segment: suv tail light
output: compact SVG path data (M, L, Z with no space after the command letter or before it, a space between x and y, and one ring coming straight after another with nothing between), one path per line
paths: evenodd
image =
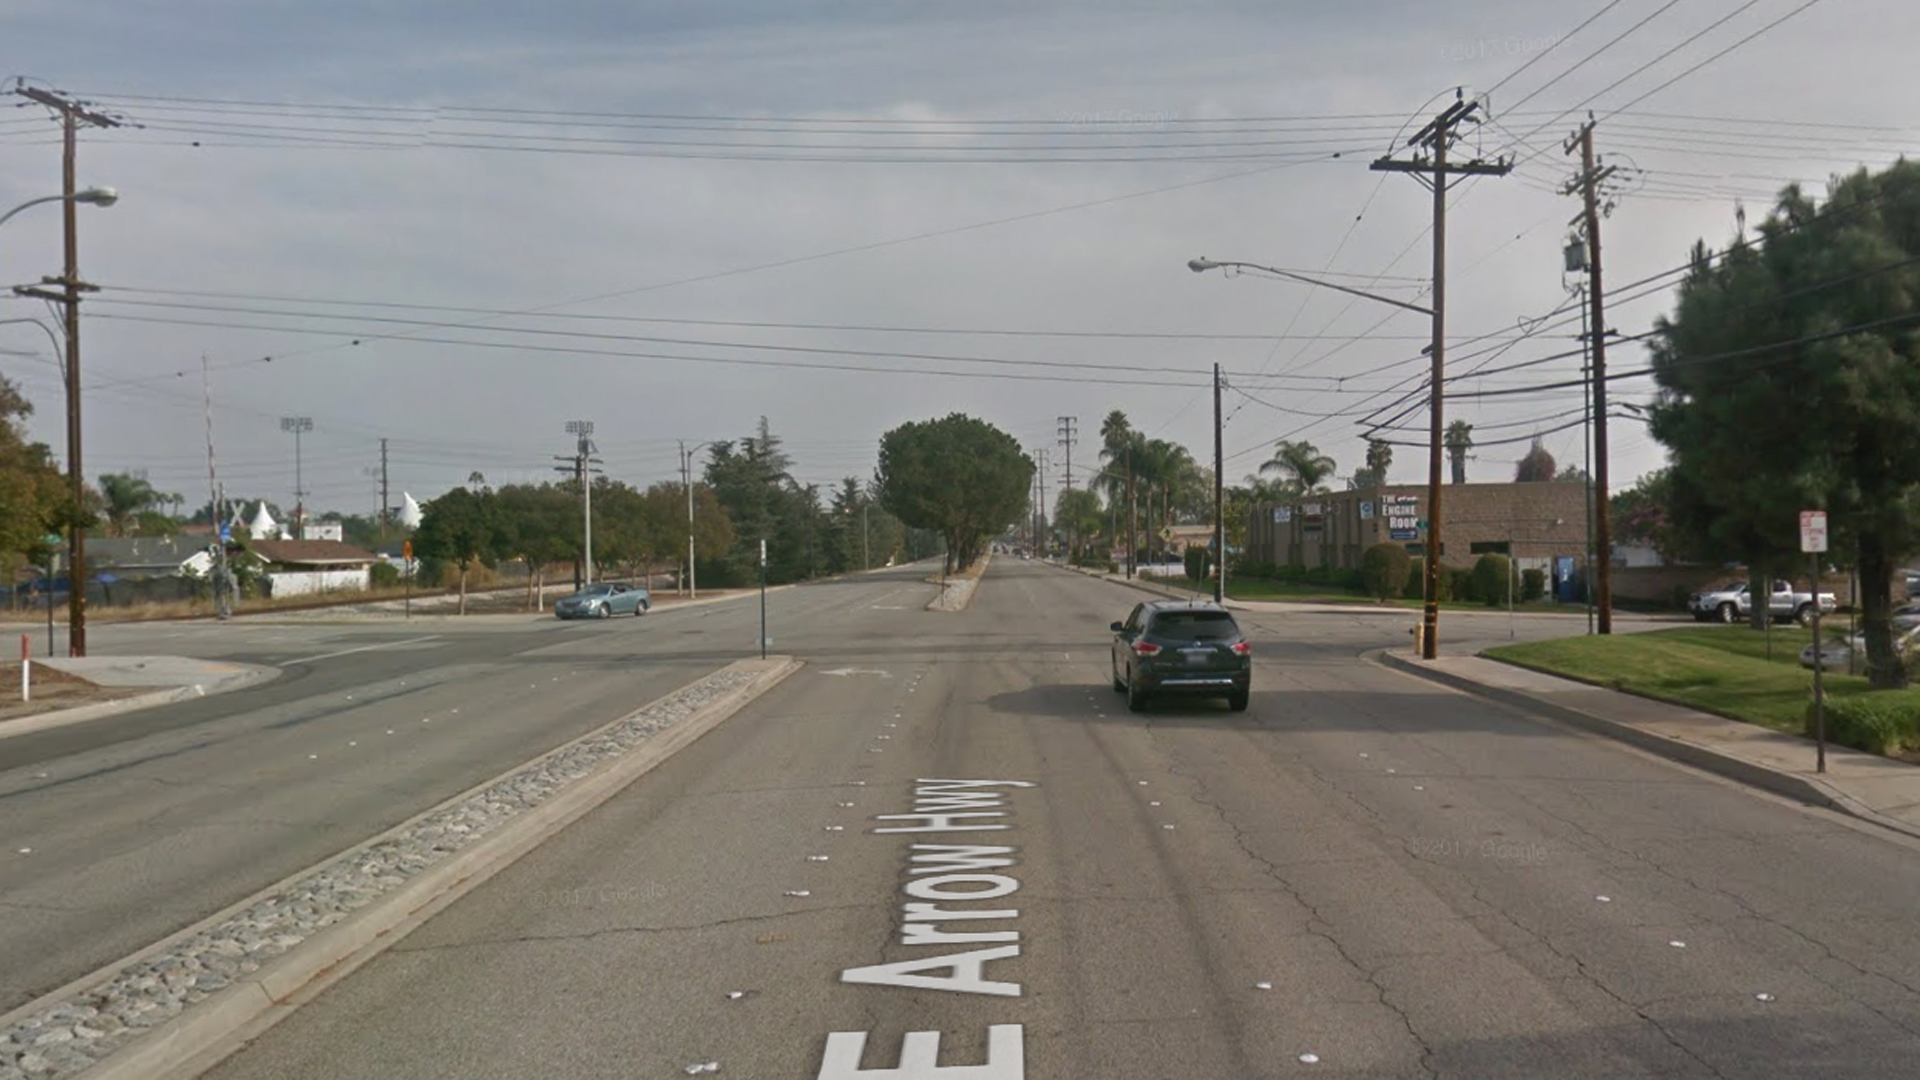
M1249 642L1243 640L1232 644L1231 649L1237 656L1249 656L1251 653L1251 646Z
M1161 646L1147 641L1138 641L1133 646L1133 650L1137 655L1145 657L1155 656L1162 651Z

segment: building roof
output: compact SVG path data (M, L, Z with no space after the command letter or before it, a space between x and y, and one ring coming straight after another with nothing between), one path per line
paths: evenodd
M376 556L362 548L332 540L258 540L250 544L250 550L271 564L300 565L370 564L377 561Z
M91 569L141 570L146 569L173 571L206 548L205 539L179 536L154 536L125 538L88 538L86 545L86 562Z

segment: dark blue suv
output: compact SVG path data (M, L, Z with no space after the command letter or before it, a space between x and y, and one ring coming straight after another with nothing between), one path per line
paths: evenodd
M1249 704L1251 675L1251 646L1228 610L1212 602L1150 601L1137 605L1124 622L1112 623L1112 686L1127 694L1129 709L1141 712L1152 694L1171 693L1225 697L1232 711L1245 711Z

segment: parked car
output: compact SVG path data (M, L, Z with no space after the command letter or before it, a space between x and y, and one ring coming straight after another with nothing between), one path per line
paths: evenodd
M617 583L602 583L589 586L556 602L554 606L555 616L560 619L589 618L609 618L617 614L643 615L650 609L650 595L646 589Z
M1856 633L1846 639L1831 639L1820 644L1818 651L1822 671L1864 672L1866 664L1866 647L1864 633ZM1909 659L1920 646L1920 623L1903 628L1897 622L1894 627L1894 646L1896 654ZM1802 667L1811 669L1815 664L1816 645L1810 642L1801 652L1799 662Z
M1229 612L1218 604L1194 601L1149 601L1136 605L1125 621L1112 623L1111 670L1113 689L1126 693L1130 711L1142 712L1151 696L1162 693L1224 696L1232 711L1246 711L1250 698L1252 647Z
M1688 607L1696 621L1738 622L1750 616L1751 602L1748 583L1741 582L1694 594L1689 598ZM1810 623L1816 602L1812 594L1796 590L1791 581L1776 580L1767 604L1770 618L1776 621L1790 619L1805 624ZM1821 592L1816 601L1822 615L1837 610L1837 599L1832 592Z

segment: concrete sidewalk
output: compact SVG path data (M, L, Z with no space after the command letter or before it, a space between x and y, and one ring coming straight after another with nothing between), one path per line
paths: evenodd
M1478 656L1444 655L1429 662L1402 651L1374 654L1388 666L1533 713L1544 715L1711 772L1804 802L1835 809L1909 835L1920 837L1920 766L1828 744L1825 773L1816 772L1816 747L1814 741L1631 694L1553 676Z
M150 691L72 708L51 710L0 721L0 739L130 711L243 688L273 679L281 673L276 667L168 656L104 656L35 659L36 664L110 688L154 688Z

